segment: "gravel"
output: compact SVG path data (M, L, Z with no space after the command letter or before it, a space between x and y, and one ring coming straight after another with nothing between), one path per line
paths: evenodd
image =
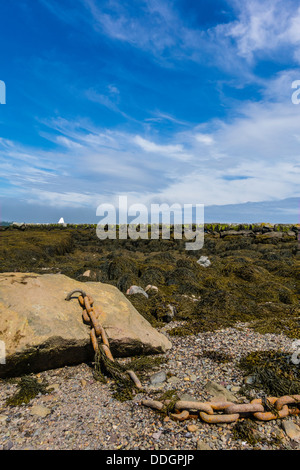
M245 441L234 438L232 430L234 424L209 424L195 419L182 422L176 422L169 418L163 418L155 411L142 405L141 400L147 398L157 398L162 393L168 390L176 390L180 397L207 401L211 399L206 386L208 382L215 382L233 393L243 403L243 398L238 393L244 378L241 370L235 366L242 356L252 351L265 350L280 350L292 353L292 339L279 335L270 334L262 335L252 330L245 324L241 323L232 328L183 337L169 337L174 347L164 355L166 362L160 365L157 369L149 371L148 378L142 381L147 393L139 393L131 400L120 402L113 398L111 383L103 384L94 380L92 368L86 364L45 371L34 375L40 380L46 380L54 390L45 395L40 394L26 404L16 407L8 407L5 403L7 398L17 390L17 384L4 380L0 381L0 449L13 450L156 450L245 450L249 449L276 450L300 450L299 442L288 437L283 428L282 422L288 420L300 427L300 416L296 416L265 422L259 422L257 428L262 438L258 443L252 446ZM231 357L229 362L221 363L200 355L205 350L230 353ZM167 379L162 382L154 384L150 384L150 376L157 372L167 373ZM160 330L167 335L170 328L180 325L180 322L171 322ZM256 391L254 397L260 396ZM126 362L126 358L119 361ZM244 396L244 402L248 401Z

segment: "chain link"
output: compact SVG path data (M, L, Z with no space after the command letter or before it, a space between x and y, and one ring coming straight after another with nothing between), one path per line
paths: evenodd
M115 362L109 346L109 342L105 331L98 318L101 314L101 310L99 307L95 307L93 298L80 289L76 289L69 293L65 299L65 300L69 301L75 293L79 293L78 299L79 303L83 310L82 315L83 322L91 326L90 335L91 342L96 355L99 351L99 347L101 347L105 355L110 361ZM134 383L137 388L142 389L141 383L134 371L130 370L126 370L126 372ZM99 345L98 337L102 340L102 343Z
M230 402L209 402L177 401L174 406L175 413L171 413L170 416L177 421L181 421L198 417L207 423L213 424L224 423L231 423L236 421L240 418L248 417L252 415L255 419L262 421L268 421L276 419L300 414L300 395L291 395L279 397L267 397L265 400L261 399L253 399L250 403L242 404L237 404ZM142 405L161 411L170 403L170 399L162 402L151 400L142 400ZM214 412L223 412L221 414Z
M181 421L198 417L207 423L215 424L220 423L231 423L236 421L240 418L252 416L256 419L262 421L268 421L283 418L300 414L300 395L287 395L280 397L270 397L254 399L249 403L243 404L238 404L230 402L217 402L177 401L174 406L174 413L169 413L174 420ZM92 345L95 353L99 352L99 345L98 338L101 338L102 342L100 346L109 360L114 362L113 356L110 350L108 338L103 327L100 323L98 319L102 309L94 307L94 300L82 290L74 290L68 294L65 300L69 301L75 292L79 292L78 300L83 310L82 315L83 321L91 326L90 336ZM142 400L142 405L160 411L164 410L170 403L169 399L162 402L150 400ZM136 387L142 389L142 385L135 373L127 369L126 373L130 376Z

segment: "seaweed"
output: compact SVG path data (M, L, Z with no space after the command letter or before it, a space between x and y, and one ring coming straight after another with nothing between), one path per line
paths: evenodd
M95 353L94 364L94 378L95 380L105 384L110 383L114 398L121 402L125 401L132 400L136 393L144 393L144 390L136 386L132 381L126 371L131 370L138 373L139 378L142 380L146 378L147 374L155 368L165 362L165 357L156 357L144 356L132 358L128 363L122 364L116 360L113 361L106 356L100 343L99 345L99 350ZM108 382L110 378L113 382Z
M232 429L233 436L235 440L240 440L238 439L245 441L252 446L255 446L258 442L262 440L261 436L258 432L256 428L254 423L250 420L249 419L245 419L241 421L237 421Z
M178 326L173 328L168 331L168 334L171 336L188 336L197 333L197 331L193 330L193 329L190 325L188 326Z
M196 356L201 357L205 357L210 359L216 362L221 363L226 363L232 361L233 361L233 356L225 351L207 350L205 350L200 354Z
M191 334L233 326L237 322L248 322L250 327L262 333L281 333L293 338L300 338L300 273L299 246L296 236L297 227L280 225L272 227L267 224L226 224L214 223L205 226L204 248L199 252L186 252L183 240L129 240L99 240L94 225L69 225L63 228L56 224L45 226L28 226L24 232L10 227L0 233L0 268L2 272L16 271L38 273L59 272L79 281L94 280L111 284L120 289L125 294L130 285L138 285L145 289L148 284L155 285L159 292L148 291L148 298L138 294L126 297L144 317L157 329L170 319L170 305L174 307L175 319L186 323L168 332L172 335ZM207 269L196 262L202 254L209 257L211 264ZM272 229L278 238L261 238L262 235L269 235ZM91 270L93 278L82 276L86 270ZM243 236L238 230L248 230Z
M163 364L166 360L164 356L155 357L147 356L142 356L140 357L132 358L126 367L127 369L132 370L136 372L139 372L140 376L144 376L151 370Z
M6 406L19 406L23 404L27 404L35 397L40 393L45 394L49 392L48 384L46 381L40 382L33 376L23 376L18 383L18 390L13 396L9 397L6 401Z
M108 383L108 378L112 379L111 387L113 392L113 397L119 401L123 402L132 399L137 391L140 391L132 381L126 373L126 368L121 364L117 361L113 361L106 356L100 344L99 349L95 354L94 369L94 379L102 383Z
M174 412L175 405L180 398L179 397L177 391L177 390L172 389L174 390L169 390L164 392L161 396L158 397L158 401L163 402L168 400L168 403L163 405L165 406L158 412L160 413L162 417L168 416L171 414L170 413Z
M273 446L278 447L282 447L282 439L279 433L275 431L273 431L270 437L266 437L259 432L258 425L254 421L250 418L237 421L233 427L232 431L234 439L239 440L246 441L250 445L256 450L260 449L259 448L258 444L264 444Z
M291 354L286 353L279 350L280 351L255 351L242 358L238 364L238 367L242 369L247 375L251 375L253 379L252 387L259 390L263 390L267 395L280 397L280 396L300 393L300 371L298 366L292 363L291 358Z

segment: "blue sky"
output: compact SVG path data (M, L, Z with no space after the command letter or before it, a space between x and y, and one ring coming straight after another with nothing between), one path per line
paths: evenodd
M6 104L0 104L0 220L35 222L57 222L60 217L71 223L97 222L96 209L100 203L117 204L118 197L126 195L130 203L205 204L205 222L266 222L299 223L300 179L300 106L292 103L292 82L300 79L300 6L297 0L137 0L17 0L1 3L0 34L0 79L6 83Z

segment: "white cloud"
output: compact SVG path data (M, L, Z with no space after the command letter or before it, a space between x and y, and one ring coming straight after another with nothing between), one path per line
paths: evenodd
M213 137L207 134L196 133L195 138L197 141L206 145L211 145L215 142L214 141Z
M266 0L262 2L259 0L249 0L246 2L239 2L236 0L232 0L232 4L235 6L238 16L237 20L221 28L222 33L234 39L236 42L238 54L251 62L257 53L261 56L267 56L274 53L278 53L283 47L286 54L288 46L292 50L295 59L298 61L299 48L300 44L300 34L299 30L300 20L300 8L295 5L295 2L288 0Z
M71 149L75 149L82 148L82 145L63 136L57 136L56 141L59 144Z
M148 128L147 135L109 129L98 128L85 120L68 121L60 118L47 122L51 142L63 144L65 148L48 151L27 148L15 142L0 140L2 151L0 157L1 175L14 186L23 191L23 199L53 205L61 205L73 207L95 205L99 194L106 197L108 201L117 195L128 194L136 195L138 202L156 201L167 202L216 204L220 205L266 201L296 197L300 195L299 187L300 175L300 119L300 106L293 105L288 94L292 92L289 82L292 74L279 75L268 85L278 92L282 86L288 86L288 92L280 95L277 100L272 100L272 94L269 89L261 102L246 104L236 111L236 118L225 121L216 120L175 133L168 140Z
M186 153L182 144L170 145L165 145L157 144L153 142L136 135L133 140L136 144L146 152L163 155L166 156L171 157L182 160L187 160L192 156Z
M30 203L45 205L49 205L51 207L61 207L78 208L86 206L91 207L97 207L98 202L101 198L99 194L94 194L78 192L63 191L59 192L42 190L33 188L30 192L27 197L27 202Z
M208 28L191 24L189 20L176 7L176 3L165 0L144 0L133 5L112 0L100 2L95 0L80 0L75 7L62 8L58 0L40 0L49 10L63 21L75 25L87 34L105 35L115 40L129 44L133 47L150 53L156 62L163 66L172 66L182 60L186 60L218 67L240 77L251 78L251 64L258 58L278 58L278 54L286 60L290 59L300 64L300 8L294 0L227 0L235 13L235 18L230 22L220 23ZM104 92L90 98L117 112L120 111L113 98L118 96L118 89L113 84L108 85L109 97Z

